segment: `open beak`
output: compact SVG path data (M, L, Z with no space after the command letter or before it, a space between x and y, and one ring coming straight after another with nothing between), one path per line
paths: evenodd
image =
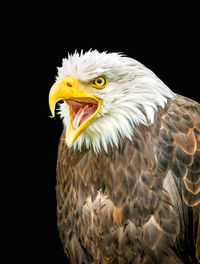
M67 127L66 136L66 142L68 146L71 146L83 130L92 122L94 117L96 116L99 111L101 103L101 100L92 95L88 87L81 85L78 80L70 77L55 82L51 89L49 93L49 104L51 112L53 117L55 116L55 106L58 101L61 100L65 101L69 107L69 123Z

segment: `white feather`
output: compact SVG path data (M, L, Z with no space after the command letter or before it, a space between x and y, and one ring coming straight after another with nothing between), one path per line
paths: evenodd
M88 149L92 146L95 151L99 151L102 147L106 152L109 144L118 146L119 137L125 137L131 140L134 132L134 126L142 124L147 126L154 121L154 116L158 106L164 107L168 98L174 99L175 95L155 74L140 63L119 53L109 53L103 52L101 53L96 50L92 51L91 50L85 53L82 50L80 54L76 52L72 55L68 55L68 59L63 59L63 63L62 67L58 68L58 73L57 80L70 76L78 79L82 82L88 84L96 77L104 75L107 79L107 85L102 89L96 89L92 87L94 96L102 100L101 108L91 124L81 133L73 144L73 148L81 150L82 145L85 144ZM64 103L60 105L60 115L63 120L64 126L68 127L68 106Z

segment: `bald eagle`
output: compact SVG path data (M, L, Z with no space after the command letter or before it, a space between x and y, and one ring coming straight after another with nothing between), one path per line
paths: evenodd
M64 127L58 149L56 194L57 198L57 216L59 233L64 249L71 263L114 263L147 264L163 263L167 264L196 263L200 260L200 106L197 102L174 93L150 70L139 62L120 53L99 52L95 50L86 52L76 52L63 60L62 67L58 68L57 78L49 93L49 103L52 116L55 115L56 103L61 101L58 113L63 121Z

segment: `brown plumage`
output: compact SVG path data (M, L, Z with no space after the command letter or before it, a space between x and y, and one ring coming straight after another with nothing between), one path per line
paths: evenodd
M132 142L127 139L120 138L119 147L109 146L107 154L103 149L99 152L94 152L93 148L87 149L83 147L82 151L67 147L65 140L65 130L61 137L58 151L57 172L57 184L56 188L57 202L58 226L63 247L71 263L117 263L150 264L158 263L171 264L189 263L194 264L200 262L200 104L177 94L176 100L169 99L164 109L159 107L155 115L154 123L149 126L139 125L134 128L133 138Z

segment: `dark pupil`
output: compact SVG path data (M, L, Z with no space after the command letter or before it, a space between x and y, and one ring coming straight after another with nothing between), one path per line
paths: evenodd
M97 79L97 83L100 84L102 83L102 80L101 79Z

